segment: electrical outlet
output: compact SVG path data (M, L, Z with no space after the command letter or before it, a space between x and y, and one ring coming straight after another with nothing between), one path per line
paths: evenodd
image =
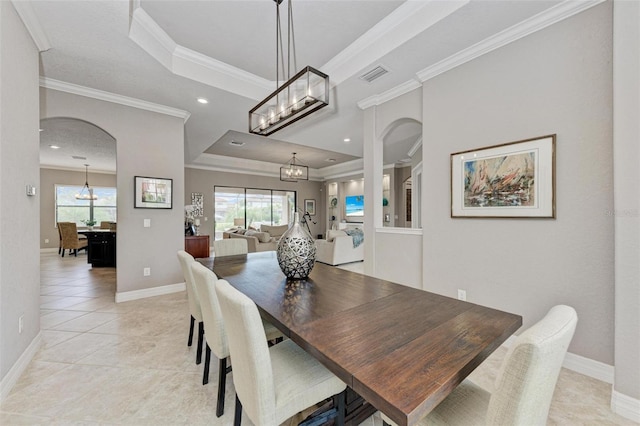
M143 270L143 275L146 276L150 276L151 274L151 272L150 267L145 267Z
M467 300L466 290L459 289L457 290L458 294L458 300L465 301Z
M44 242L46 244L50 243L49 242L49 239L45 239Z
M23 315L19 317L18 325L19 327L19 334L21 334L23 330L24 326L24 317Z

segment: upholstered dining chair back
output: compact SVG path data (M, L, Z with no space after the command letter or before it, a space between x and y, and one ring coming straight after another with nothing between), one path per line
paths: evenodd
M62 248L62 228L64 225L61 226L61 224L66 223L68 222L57 222L57 226L59 237L59 247L58 254L61 254Z
M60 233L62 240L61 249L62 247L62 254L64 257L64 250L67 249L74 250L76 253L78 249L86 248L88 243L86 239L79 239L77 231L77 226L75 222L59 222L58 224Z
M214 252L215 257L219 257L226 256L248 254L248 244L246 240L241 238L225 238L227 239L216 240L213 242Z
M273 374L270 355L260 315L254 302L245 295L235 289L225 279L219 279L215 285L227 331L228 340L233 366L233 379L237 395L242 402L243 407L254 424L261 425L277 425L275 410L276 403Z
M177 254L181 267L185 281L185 283L190 313L193 318L197 321L202 321L202 315L199 301L194 289L194 283L191 265L195 260L191 255L183 250L179 250Z
M200 364L204 339L204 327L201 310L200 303L194 288L194 283L191 265L195 260L191 255L183 250L179 250L177 254L185 280L185 284L187 292L188 303L190 312L190 325L188 341L188 346L192 346L195 322L198 322L198 333L196 355L196 364Z
M518 336L510 348L496 380L495 387L490 400L487 413L486 424L491 425L499 424L522 425L546 425L548 414L553 394L563 361L577 324L577 315L573 307L559 305L552 308L544 318Z
M218 359L229 357L229 349L222 315L217 295L215 291L215 284L218 279L214 272L197 262L192 262L191 267L194 281L194 285L200 305L205 328L205 335L206 341L210 348Z

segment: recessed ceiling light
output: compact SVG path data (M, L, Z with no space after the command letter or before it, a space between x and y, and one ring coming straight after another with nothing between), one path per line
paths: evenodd
M332 158L328 158L324 161L331 162L336 162L336 159Z
M40 128L39 131L40 132L44 131L44 129Z
M197 103L198 102L202 104L208 104L209 102L206 98L198 97L197 99Z
M241 142L233 140L228 143L231 145L237 147L241 147L245 145L245 142Z
M349 138L345 138L344 141L346 143L350 142L352 140Z
M54 145L50 145L48 146L52 149L59 149L60 147L61 146Z

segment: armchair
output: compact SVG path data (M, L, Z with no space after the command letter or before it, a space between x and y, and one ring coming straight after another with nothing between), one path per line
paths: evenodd
M316 240L316 261L335 266L346 263L355 262L364 260L364 245L361 244L354 248L353 237L346 234L346 232L339 230L328 230L326 240Z

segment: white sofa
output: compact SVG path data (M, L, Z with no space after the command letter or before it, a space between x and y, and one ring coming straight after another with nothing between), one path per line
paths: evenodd
M287 231L288 224L276 226L262 225L259 232L252 229L248 230L241 228L234 228L223 232L223 238L239 238L244 239L247 241L249 253L267 251L276 251L279 240L283 233Z
M353 237L348 235L343 230L328 230L326 240L316 240L316 261L332 265L337 265L364 260L364 242L354 249L353 244Z

